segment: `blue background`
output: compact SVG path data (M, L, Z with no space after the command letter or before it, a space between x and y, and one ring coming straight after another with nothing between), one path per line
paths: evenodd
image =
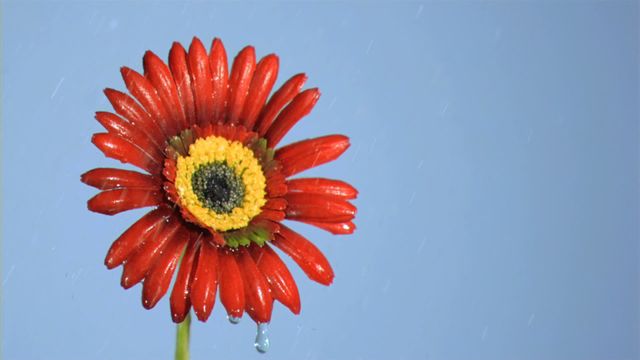
M171 359L175 337L166 297L150 312L140 306L140 285L126 292L119 287L120 270L107 271L101 262L111 242L144 211L135 211L112 217L87 212L85 201L96 192L79 182L79 174L97 166L120 166L91 146L90 135L101 130L92 113L111 109L101 92L104 87L124 88L118 70L123 64L140 70L143 52L149 48L165 59L173 40L187 44L195 34L208 44L215 35L222 38L231 57L245 45L253 43L260 57L274 51L281 59L279 83L299 71L309 74L308 87L318 86L324 94L314 111L285 138L285 142L332 133L349 134L353 146L340 160L305 174L346 179L360 188L356 234L337 238L303 225L296 226L324 251L336 271L335 283L327 288L313 283L287 258L302 295L303 313L296 317L277 304L270 329L272 348L266 356L253 350L254 325L247 317L237 326L229 325L219 304L208 323L193 325L192 359L640 359L639 337L640 252L638 10L637 1L359 3L333 2L258 4L187 2L2 2L2 357L8 359Z

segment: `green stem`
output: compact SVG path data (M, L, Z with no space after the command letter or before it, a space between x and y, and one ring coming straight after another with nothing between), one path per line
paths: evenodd
M176 340L175 360L189 360L189 345L190 331L191 317L189 312L183 322L182 322L177 325Z

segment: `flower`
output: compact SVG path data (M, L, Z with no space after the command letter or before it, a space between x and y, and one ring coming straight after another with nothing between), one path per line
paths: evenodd
M147 173L113 168L96 168L82 175L81 181L102 191L88 201L88 210L109 215L136 208L155 207L130 227L113 243L104 262L109 269L124 265L120 284L126 289L143 282L142 303L145 308L152 309L166 293L177 270L170 298L171 315L174 322L182 322L192 307L199 320L206 321L211 314L217 293L231 320L238 320L246 312L258 324L270 322L274 299L298 315L301 306L296 284L286 266L274 250L274 246L291 257L312 280L329 286L334 276L330 263L314 244L280 222L285 219L306 223L335 234L353 233L356 209L349 201L357 196L356 189L343 181L321 178L288 178L305 170L335 160L349 147L349 139L342 135L331 135L301 141L275 149L286 133L313 108L320 95L316 88L300 91L306 80L304 73L293 76L267 100L276 79L279 61L275 54L267 55L256 63L254 48L248 45L236 56L229 74L226 52L221 41L214 38L209 54L200 40L194 37L188 52L177 42L170 50L168 67L155 53L147 51L143 57L144 75L125 67L120 70L130 95L110 88L104 91L116 113L96 112L96 119L108 131L92 135L92 142L108 157L139 167Z

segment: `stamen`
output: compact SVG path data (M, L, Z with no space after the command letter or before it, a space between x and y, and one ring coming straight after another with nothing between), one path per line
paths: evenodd
M231 213L234 208L241 206L244 199L245 187L241 178L237 176L233 169L223 162L215 162L206 164L200 165L191 178L193 190L197 197L203 205L219 214L226 214Z

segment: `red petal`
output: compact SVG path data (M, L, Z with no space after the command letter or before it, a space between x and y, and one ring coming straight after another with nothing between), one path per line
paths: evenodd
M287 201L285 199L281 198L270 198L264 206L265 209L278 210L285 210L287 205Z
M356 227L354 223L350 221L346 222L338 222L330 223L311 221L301 220L297 220L310 225L312 225L336 235L352 234L355 231Z
M142 188L121 188L102 191L93 197L88 201L88 210L107 215L113 215L125 211L144 207L160 205L164 202L163 194L161 191Z
M181 225L181 221L175 216L168 218L168 223L164 223L158 229L157 236L149 236L144 241L131 256L128 257L124 265L121 281L121 286L127 289L133 286L142 280L148 271L154 264L160 255L162 250L168 242L174 235Z
M240 51L234 60L229 80L229 96L227 110L227 119L230 124L238 123L248 92L256 65L255 51L252 46L248 46Z
M153 267L148 272L143 283L142 301L143 305L146 309L152 309L165 294L170 284L173 273L180 257L184 250L189 239L188 231L184 228L180 228L176 234L171 238L166 246L162 251L158 259Z
M281 112L270 127L265 136L270 147L275 148L276 146L286 134L297 122L311 111L320 97L320 93L317 88L313 88L304 91L300 93Z
M295 314L299 314L301 305L298 290L295 282L292 276L286 266L277 254L267 245L261 247L252 245L249 249L256 264L267 280L269 284L271 291L273 297L291 310Z
M180 43L174 42L170 51L169 58L169 66L174 78L180 100L189 125L193 125L196 124L196 113L194 99L194 95L192 91L192 86L187 63L187 53Z
M322 178L301 178L299 179L291 179L286 182L289 192L295 192L311 194L318 194L329 195L347 199L353 199L357 197L358 191L352 186L344 181Z
M296 75L291 78L276 91L265 106L259 118L255 127L260 136L264 136L278 114L286 104L290 102L298 93L306 81L307 79L306 75L301 73Z
M263 209L260 214L255 218L260 219L265 219L270 220L275 222L279 222L285 219L285 213L282 211L275 210Z
M209 60L213 82L213 110L214 112L213 119L216 123L224 121L224 117L227 98L228 78L228 72L227 55L222 41L217 38L213 40L211 47Z
M110 133L120 136L141 148L151 155L157 162L161 162L163 157L163 149L157 144L145 133L138 127L114 114L107 112L96 112L95 119Z
M117 114L119 114L137 127L138 127L152 139L154 143L161 145L165 144L166 138L158 126L144 109L132 98L126 94L116 90L110 89L105 89L104 92Z
M357 210L355 206L348 202L335 197L322 195L301 193L289 193L284 197L287 201L286 218L294 220L302 220L324 222L344 222L352 220L355 216Z
M279 161L282 166L281 172L286 176L290 176L300 172L323 164L334 160L344 153L349 146L349 138L343 135L329 135L325 136L301 141L283 147L276 151L275 159Z
M188 56L188 63L192 81L192 86L195 104L197 125L204 126L212 122L214 113L213 101L212 75L207 53L205 48L201 41L196 37L194 37L190 46Z
M147 238L157 234L159 225L164 223L166 219L170 216L173 210L167 207L160 207L151 211L137 221L122 234L111 246L105 258L105 264L109 270L121 265L129 255Z
M121 67L121 74L125 83L127 88L145 109L155 122L162 130L166 138L177 134L177 129L170 127L173 123L168 112L164 107L161 100L152 84L142 75L135 71L126 67Z
M243 283L239 268L234 256L225 250L219 250L220 271L221 270L219 281L220 281L220 299L226 310L229 315L234 317L239 318L243 315L245 304L244 284Z
M159 163L150 155L140 148L119 136L108 133L93 134L92 141L107 157L115 159L125 163L129 163L143 169L152 174L159 174L162 169L161 163Z
M200 321L206 321L210 315L214 305L216 296L218 276L218 268L217 247L206 239L202 244L197 262L197 266L191 287L190 298L196 315Z
M270 294L269 286L264 276L259 270L249 254L245 248L241 246L236 254L239 267L243 278L246 304L245 307L247 313L256 323L268 323L271 318L273 304L273 300Z
M198 254L199 246L201 243L196 237L195 232L190 235L191 238L188 243L181 261L179 269L170 298L170 306L173 320L175 323L179 323L183 321L189 311L191 305L190 304L189 296L191 284L195 270L194 266L194 262Z
M118 188L141 188L159 190L161 185L161 180L152 176L133 171L113 168L96 168L84 173L81 177L81 181L88 185L102 190L106 190Z
M155 54L151 51L147 51L144 56L143 61L144 73L156 90L165 108L171 115L172 128L181 130L189 127L180 99L177 88L170 70L168 66Z
M309 278L321 284L328 285L332 283L334 276L333 271L328 261L318 248L305 238L299 234L280 223L280 232L276 235L276 239L270 242L291 257L300 267L305 272Z
M250 86L247 98L241 117L245 128L252 130L269 94L277 78L279 63L278 57L274 54L270 54L261 59L258 63Z

